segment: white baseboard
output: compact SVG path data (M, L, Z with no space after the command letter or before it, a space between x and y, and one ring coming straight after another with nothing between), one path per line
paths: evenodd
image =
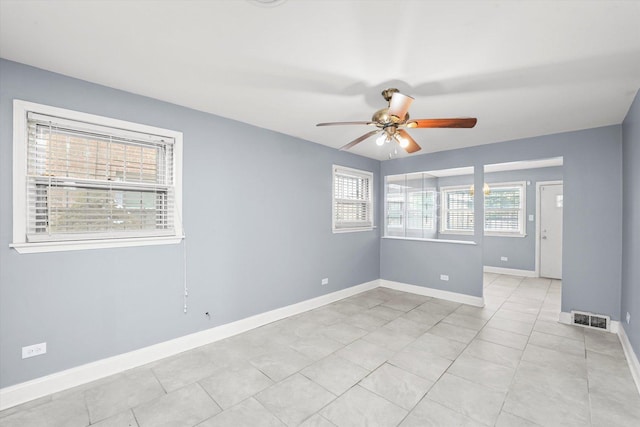
M569 325L572 325L572 317L571 313L565 312L560 312L559 315L558 322Z
M378 287L380 283L379 279L307 300L209 329L115 356L72 368L22 383L0 389L0 411L41 397L96 380L134 368L242 333L278 320L311 310L353 295Z
M525 270L505 268L500 267L488 266L484 266L482 270L486 273L490 273L512 275L526 277L538 277L538 275L535 271L529 270Z
M478 297L447 291L420 286L380 279L380 286L411 293L438 298L470 305L478 307L484 307L484 297Z
M618 331L618 335L620 339L628 364L633 378L639 393L640 393L640 362L636 354L633 349L624 329L623 324L620 324Z

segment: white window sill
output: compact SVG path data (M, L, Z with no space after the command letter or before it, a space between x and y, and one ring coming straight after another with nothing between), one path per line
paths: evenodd
M179 244L184 237L172 236L164 236L162 237L151 237L139 238L117 239L89 240L75 241L48 242L26 243L17 243L8 245L20 254L67 251L113 248L157 245L174 244Z
M485 232L484 236L487 237L505 237L518 238L522 238L527 237L527 234L511 233L507 233L489 232Z
M440 229L439 234L452 235L458 235L473 236L475 232L471 231L472 232L464 231L466 232L460 231L445 230L441 230Z
M439 239L417 238L410 237L390 236L383 236L382 239L406 240L415 241L431 242L438 243L449 243L467 245L475 245L478 244L474 241L453 240L443 239Z
M360 232L371 231L375 229L377 227L372 227L354 228L334 229L332 230L334 234L349 233L356 232Z

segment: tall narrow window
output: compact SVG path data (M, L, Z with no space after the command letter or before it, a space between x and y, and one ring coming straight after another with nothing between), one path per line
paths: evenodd
M373 215L372 190L373 173L334 165L333 170L333 231L348 231L369 230L373 228Z
M470 190L469 186L461 187L445 187L441 188L442 208L441 233L448 233L473 234L474 226L474 197Z
M24 123L24 135L16 138L15 145L22 148L24 159L14 158L15 175L20 183L16 189L24 201L25 211L14 211L20 229L14 229L14 244L70 243L79 242L93 243L126 239L130 243L138 239L181 237L176 154L180 151L181 137L178 133L50 107L16 101L16 123Z
M510 235L521 236L525 235L525 182L519 182L517 183L504 183L490 184L490 193L485 195L485 209L484 230L487 235Z

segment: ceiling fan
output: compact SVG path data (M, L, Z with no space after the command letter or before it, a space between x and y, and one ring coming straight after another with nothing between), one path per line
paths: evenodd
M317 126L349 125L370 125L378 128L368 132L343 146L339 150L346 150L374 135L380 133L380 135L376 140L377 145L381 146L392 141L396 142L409 153L413 153L422 149L404 128L472 128L476 125L477 119L473 118L410 119L409 118L408 110L414 98L401 93L395 88L389 88L382 91L382 95L389 104L387 108L380 109L373 114L371 121L358 121L340 122L318 123Z

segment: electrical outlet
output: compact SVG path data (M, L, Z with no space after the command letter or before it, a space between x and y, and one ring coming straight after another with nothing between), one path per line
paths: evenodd
M329 279L327 278L323 278L321 282L321 286L322 284L323 286L328 284L329 283Z
M504 256L501 256L501 261L508 261L508 257Z
M36 344L30 346L22 347L22 359L24 359L44 354L46 353L46 342L42 343Z
M630 319L631 317L629 312L627 312L626 315L626 321L628 325L630 323Z
M444 274L441 274L440 276L440 280L445 281L449 281L449 276Z

